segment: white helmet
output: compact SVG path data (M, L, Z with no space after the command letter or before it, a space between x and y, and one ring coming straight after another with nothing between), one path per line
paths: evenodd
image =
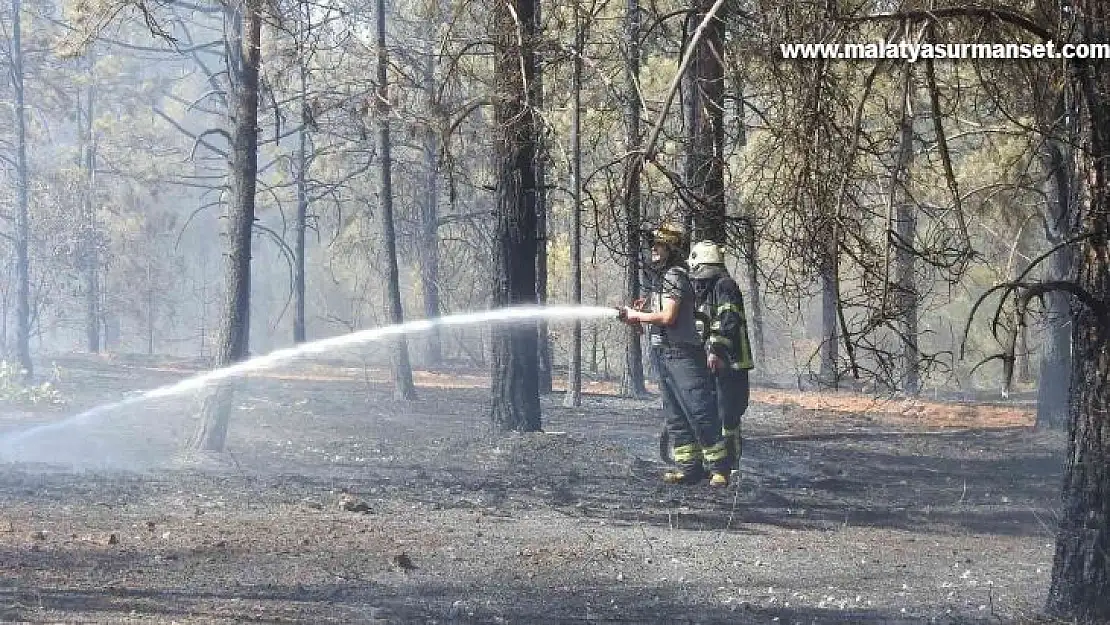
M691 269L695 268L702 265L724 265L724 257L720 247L712 241L708 240L697 242L692 248L687 263Z

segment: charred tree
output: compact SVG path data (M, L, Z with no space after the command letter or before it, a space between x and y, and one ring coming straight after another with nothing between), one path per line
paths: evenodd
M574 305L582 305L582 274L581 231L582 199L581 168L582 164L580 136L581 128L581 92L583 41L583 27L581 19L579 3L575 0L574 9L574 22L575 40L572 65L571 166L572 222L570 235L571 251L570 257L571 267L571 298ZM568 383L568 387L563 404L568 407L581 406L582 365L582 326L580 321L576 320L572 330Z
M1061 247L1050 257L1046 279L1050 281L1069 281L1073 279L1077 259L1075 247L1066 243L1080 233L1076 220L1078 205L1074 142L1075 110L1070 104L1065 104L1059 118L1063 120L1064 139L1050 138L1042 152L1042 159L1048 174L1046 237L1050 245ZM1053 292L1046 295L1045 336L1041 344L1042 355L1038 377L1036 430L1054 429L1063 430L1067 426L1069 396L1071 383L1072 319L1073 297L1064 292ZM1063 96L1070 102L1070 93Z
M16 164L17 191L14 241L15 253L16 293L16 355L22 370L24 380L29 381L34 376L29 344L32 319L30 296L30 264L29 255L30 233L29 198L29 166L27 154L27 134L21 25L21 0L12 0L12 34L9 64L15 102Z
M915 255L916 211L912 203L909 188L914 146L913 75L907 64L903 88L901 120L898 139L897 156L891 199L895 204L894 238L896 310L900 323L901 360L902 364L901 379L901 389L907 396L916 396L920 390L920 379L918 339L918 297L915 276Z
M641 148L641 104L639 92L641 14L638 0L628 0L625 19L626 35L626 49L625 70L626 82L625 127L626 135L625 140L627 153L633 154ZM642 290L641 272L642 264L642 217L640 177L634 173L634 157L630 157L625 174L624 216L625 220L625 257L626 261L625 290L629 297L638 298ZM623 394L639 398L647 395L644 374L643 348L639 329L629 327L626 331L627 340L625 348L625 370L622 388Z
M755 226L754 215L750 214L743 220L743 234L744 256L747 263L747 277L749 296L749 306L756 351L755 359L765 358L766 354L762 305L759 276L759 262L757 232Z
M536 190L537 251L536 258L536 300L539 306L545 306L548 299L548 254L547 247L548 233L547 152L546 138L541 137L537 145L535 170ZM539 388L541 393L551 393L553 389L553 358L547 323L543 318L537 322L539 369ZM533 57L535 66L533 79L530 85L533 110L541 112L544 104L544 83L543 58L539 52L534 52ZM542 26L542 4L537 2L535 8L536 33Z
M828 145L830 139L819 117L825 113L821 109L821 84L815 89L816 109L814 115L818 119L813 148L813 186L815 213L820 216L818 222L819 239L816 243L817 267L821 293L821 330L819 383L838 389L840 380L839 357L840 334L838 325L840 256L838 217L832 203L829 191L821 179L822 164L831 151ZM825 70L824 63L819 61L819 77L823 77Z
M78 133L82 140L81 161L80 165L84 175L85 191L82 201L82 255L81 264L85 280L86 326L86 344L89 353L99 353L101 348L101 330L100 239L100 230L97 218L96 159L97 146L93 122L96 98L96 83L94 75L94 57L90 51L88 60L90 79L85 91L84 107L78 102L80 128Z
M146 266L146 276L147 282L145 290L145 310L147 337L147 355L154 355L155 336L156 302L155 283L153 273L153 267L154 261L153 256L148 256Z
M224 6L226 56L230 90L229 123L231 130L231 142L228 203L226 208L227 224L227 248L225 266L225 293L217 348L217 366L226 366L245 359L249 354L252 231L255 214L257 167L261 10L258 0L243 0ZM223 452L229 427L234 388L230 383L221 383L204 401L200 427L194 439L193 449L206 452Z
M1062 512L1059 519L1052 576L1047 603L1048 610L1055 615L1086 621L1104 622L1110 618L1110 438L1106 437L1110 427L1110 69L1104 63L1078 63L1071 74L1084 98L1085 152L1082 159L1086 182L1080 225L1087 236L1079 245L1077 274L1073 291L1080 301L1075 312L1072 339L1072 376L1070 388L1068 442L1064 472ZM1110 6L1095 0L1079 0L1074 8L1083 21L1082 37L1086 41L1105 41L1110 33Z
M377 22L377 108L379 135L381 221L387 266L388 312L391 323L400 325L404 321L400 289L393 207L392 170L390 123L390 106L388 88L388 54L386 46L386 21L384 0L376 0ZM391 363L395 399L412 400L416 397L408 351L407 341L403 335L393 339Z
M422 149L425 168L424 188L420 203L420 271L425 319L434 319L440 316L441 309L439 287L438 215L439 211L438 156L439 145L436 130L432 124L428 124L423 133ZM433 109L435 96L435 70L437 61L431 37L424 53L422 74L423 88L428 99L429 109ZM429 329L425 350L425 359L428 365L439 365L443 362L442 335L437 325Z
M753 357L756 363L766 355L766 350L759 270L760 266L758 230L757 225L760 216L752 203L744 203L744 213L739 221L740 231L740 256L746 263L746 276L749 295L747 309L754 340L754 350ZM747 100L743 80L738 78L736 88L738 101L736 117L737 129L736 143L740 146L746 146L748 137L745 112ZM758 375L759 368L750 373Z
M815 66L815 81L810 100L812 115L810 123L812 142L808 154L803 184L809 185L815 221L814 228L817 237L814 246L815 263L821 294L821 318L819 382L835 389L839 387L839 347L840 335L838 323L840 258L839 221L832 192L828 187L826 169L834 151L830 131L825 125L828 92L826 88L829 74L828 62L820 59Z
M309 203L307 188L308 132L302 127L298 132L297 154L295 158L296 211L293 229L294 229L293 257L294 261L293 286L294 315L293 320L293 341L298 344L307 341L306 319L306 237Z
M1093 162L1095 182L1090 188L1091 198L1085 225L1089 231L1100 233L1084 243L1080 259L1078 287L1101 303L1101 307L1082 306L1077 309L1072 337L1071 382L1069 389L1069 439L1063 491L1063 511L1058 530L1049 604L1052 613L1102 622L1110 617L1110 499L1110 448L1105 435L1110 422L1110 323L1107 318L1107 303L1110 299L1110 251L1107 247L1107 235L1110 231L1110 190L1110 171L1104 161L1110 157L1110 122L1110 106L1104 106L1102 111L1092 111L1092 122L1098 125L1093 134L1102 136L1092 141L1093 154L1102 154Z
M686 185L694 200L690 242L708 239L721 244L725 241L726 212L724 190L724 44L726 9L722 8L707 22L702 36L693 43L695 47L692 63L687 71L689 152L686 163ZM714 0L694 0L688 24L702 25L714 4Z
M536 294L536 170L537 121L529 98L535 75L534 47L537 28L535 18L536 0L508 0L506 4L492 9L490 34L494 42L495 103L497 184L496 189L496 223L493 240L493 306L500 307L534 303ZM500 430L539 431L541 426L538 380L537 332L534 324L496 326L491 333L491 416L494 426Z
M821 332L822 340L820 352L820 380L835 389L839 387L840 374L839 367L839 344L840 336L838 322L839 290L839 258L837 240L832 235L824 244L829 250L823 250L819 272L821 285ZM835 233L835 228L829 227L830 234Z
M305 304L306 290L305 274L306 270L306 235L309 205L308 182L310 127L313 122L308 99L308 89L309 73L305 56L306 39L311 30L311 12L307 2L301 1L299 18L303 23L299 45L302 49L297 59L298 95L300 110L300 127L297 134L297 151L294 159L296 198L296 211L294 223L293 264L293 298L294 306L293 329L293 341L298 344L306 341L306 308Z

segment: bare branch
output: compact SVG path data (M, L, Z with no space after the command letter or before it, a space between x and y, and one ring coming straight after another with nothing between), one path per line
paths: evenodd
M194 146L190 153L189 159L194 158L197 144L202 145L214 153L224 158L228 157L227 153L204 140L204 136L211 134L221 134L231 142L230 136L225 130L219 129L210 129L205 131L199 135L193 133L182 126L176 121L162 111L162 110L154 106L153 112L182 133L194 140Z
M844 22L855 23L874 21L899 21L916 20L935 21L941 18L968 17L994 19L1016 26L1046 41L1055 40L1056 34L1040 25L1030 15L1007 8L958 5L924 10L911 10L855 16L839 16L834 19Z

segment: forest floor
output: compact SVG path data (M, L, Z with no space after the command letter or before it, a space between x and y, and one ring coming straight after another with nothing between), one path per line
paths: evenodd
M0 622L120 623L1009 623L1032 622L1043 604L1051 569L1064 436L1032 432L1032 406L1017 401L1006 404L882 401L858 395L758 389L746 419L742 479L723 491L661 484L656 438L662 418L657 400L621 399L604 383L589 383L581 408L564 408L560 392L544 398L545 434L497 435L489 430L487 381L473 372L419 372L417 401L394 402L382 371L324 363L254 376L238 390L226 455L203 458L178 453L194 427L197 402L192 396L145 402L66 421L75 412L187 377L184 363L71 358L62 362L65 409L0 411ZM12 434L47 422L60 424L18 439Z

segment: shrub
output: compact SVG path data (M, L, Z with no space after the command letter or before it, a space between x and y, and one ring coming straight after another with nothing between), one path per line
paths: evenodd
M0 364L0 402L27 405L64 405L64 400L56 385L61 373L57 365L53 366L51 380L35 385L28 385L23 382L25 370L17 364L2 360Z

